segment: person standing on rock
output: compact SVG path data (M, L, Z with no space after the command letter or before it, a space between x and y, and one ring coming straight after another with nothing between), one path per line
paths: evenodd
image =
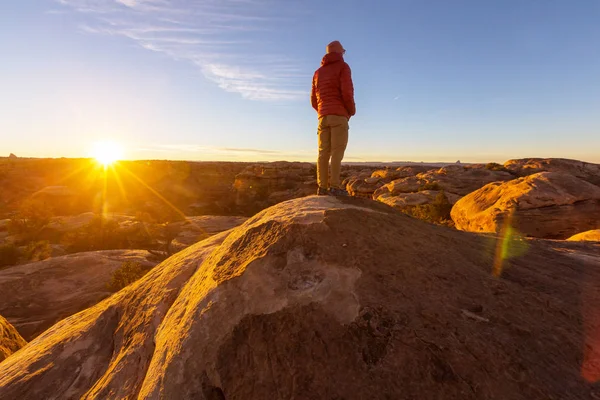
M313 108L317 111L319 120L318 127L318 156L317 167L318 195L348 195L347 191L341 187L340 176L341 164L348 141L349 121L350 117L355 115L354 89L349 65L345 62L343 57L346 51L338 40L327 44L326 53L321 62L321 66L314 74L312 82L311 102ZM329 173L330 161L331 159L331 173Z

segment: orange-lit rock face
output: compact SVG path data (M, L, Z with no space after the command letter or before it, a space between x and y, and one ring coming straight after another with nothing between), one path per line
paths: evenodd
M584 284L600 282L598 248L589 243L532 241L522 254L514 254L499 277L492 276L497 239L428 224L369 200L315 196L281 203L254 216L239 227L196 244L164 261L139 281L94 306L55 325L0 365L0 398L36 399L43 398L214 398L241 399L304 398L317 394L323 398L389 398L502 399L593 398L594 359L586 349L595 349L597 326L586 311L596 309L598 289Z
M19 333L5 318L0 315L0 363L9 356L17 351L21 348L26 345L27 342L23 339Z
M594 185L569 174L557 172L541 172L504 183L500 182L492 183L464 197L454 205L451 215L458 229L477 232L497 232L501 229L508 212L513 212L513 228L524 235L545 238L566 239L577 233L600 226L600 187Z

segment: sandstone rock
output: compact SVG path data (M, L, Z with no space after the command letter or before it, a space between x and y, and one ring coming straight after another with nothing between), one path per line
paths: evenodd
M469 166L451 165L442 168L395 180L376 190L373 194L373 198L376 199L384 194L388 194L395 196L405 193L413 193L422 190L444 190L444 192L449 194L448 198L457 199L491 182L500 181L504 181L514 178L511 174L504 171L494 171L486 169L484 165L473 165Z
M16 159L18 158L15 154L11 153L10 152L9 159Z
M472 165L468 166L452 165L434 171L430 171L416 176L426 183L423 184L431 186L433 190L440 189L457 195L464 196L492 182L512 180L515 177L506 171L495 171L486 169L484 165Z
M395 196L389 193L379 196L377 200L392 207L402 210L408 207L432 203L440 191L428 191L424 191L413 193L403 193Z
M584 232L579 233L574 235L567 239L569 241L596 241L600 242L600 229L594 229L596 230L591 230Z
M235 204L245 212L253 213L263 208L278 202L315 193L316 186L307 189L304 183L314 177L316 169L312 163L289 162L274 162L276 163L250 165L243 171L236 176L233 185ZM270 196L275 193L275 196Z
M370 170L364 170L346 179L343 183L350 195L357 197L376 198L373 193L388 193L387 189L379 189L393 181L402 182L401 179L404 178L413 177L419 173L430 170L432 167L418 166L408 166L395 169L390 168L375 170L369 175ZM399 185L396 189L399 194Z
M381 170L377 170L372 173L372 177L378 177L388 182L398 179L413 176L433 169L435 169L429 166L406 166L402 167L399 167L395 169L388 168Z
M390 194L391 196L395 196L404 193L408 193L417 192L425 183L425 181L413 176L392 181L388 184L376 190L373 194L373 198L376 199L380 196L384 194Z
M198 228L210 235L214 235L234 228L240 225L247 220L247 217L235 216L223 216L206 215L202 216L186 217L186 222L180 223L184 226L192 228Z
M598 290L600 286L600 261L590 255L585 261L540 242L530 242L526 256L512 259L501 280L490 275L495 256L493 239L426 224L373 201L323 196L292 200L264 211L231 232L209 238L173 256L149 272L144 278L91 308L59 322L1 364L0 398L36 399L123 398L154 399L376 399L592 399L600 354L596 333Z
M0 363L5 359L27 344L27 343L21 336L17 331L6 319L0 315Z
M94 219L98 217L95 213L91 212L87 212L72 216L68 216L54 217L46 228L54 230L58 232L67 232L82 228L87 225L91 223Z
M346 189L350 195L357 197L361 197L370 198L376 190L384 184L381 178L375 177L369 177L367 178L362 178L350 179L346 185Z
M208 237L231 229L240 225L248 219L246 217L230 216L197 216L193 217L187 217L185 221L170 224L179 231L172 244L176 250L180 251Z
M454 205L451 215L458 229L477 232L500 232L508 216L512 214L511 226L524 235L545 238L565 239L576 233L600 226L600 188L592 184L565 173L551 172L543 172L506 182L492 183L464 197Z
M72 254L32 263L20 265L0 270L0 290L2 301L0 301L0 314L6 317L26 339L30 340L58 321L95 304L111 294L106 287L114 271L126 260L136 261L149 268L157 263L148 260L149 253L141 250L107 250Z
M518 176L526 176L540 172L561 172L570 174L588 182L592 183L596 185L600 185L600 164L587 163L583 161L555 158L530 158L526 159L517 159L509 160L503 165L511 172Z

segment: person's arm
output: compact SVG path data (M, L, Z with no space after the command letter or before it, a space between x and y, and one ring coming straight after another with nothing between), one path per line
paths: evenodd
M354 98L354 89L351 74L351 69L346 63L342 69L340 78L341 82L341 90L343 102L345 107L347 111L350 116L354 116L356 112L356 108Z
M316 94L315 78L316 74L315 72L315 76L313 76L312 84L311 99L311 103L313 108L318 112L318 102Z

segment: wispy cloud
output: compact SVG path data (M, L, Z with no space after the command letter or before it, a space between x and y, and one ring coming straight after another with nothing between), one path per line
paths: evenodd
M175 59L191 62L198 66L206 78L212 80L223 90L236 93L253 100L294 100L303 98L307 95L310 72L296 66L299 62L280 53L264 50L268 48L278 48L269 42L274 36L272 31L295 18L287 3L269 0L57 0L57 2L78 12L86 14L85 22L79 26L82 31L91 34L100 34L126 37L146 49L163 53Z
M282 151L264 149L248 148L215 147L201 146L193 144L156 144L158 145L153 145L137 148L136 151L145 151L149 152L160 151L191 153L213 154L232 153L241 153L246 154L250 153L258 155L271 155L282 154Z
M269 150L262 149L244 148L220 148L220 150L228 152L248 153L261 154L279 154L283 153L281 151Z

